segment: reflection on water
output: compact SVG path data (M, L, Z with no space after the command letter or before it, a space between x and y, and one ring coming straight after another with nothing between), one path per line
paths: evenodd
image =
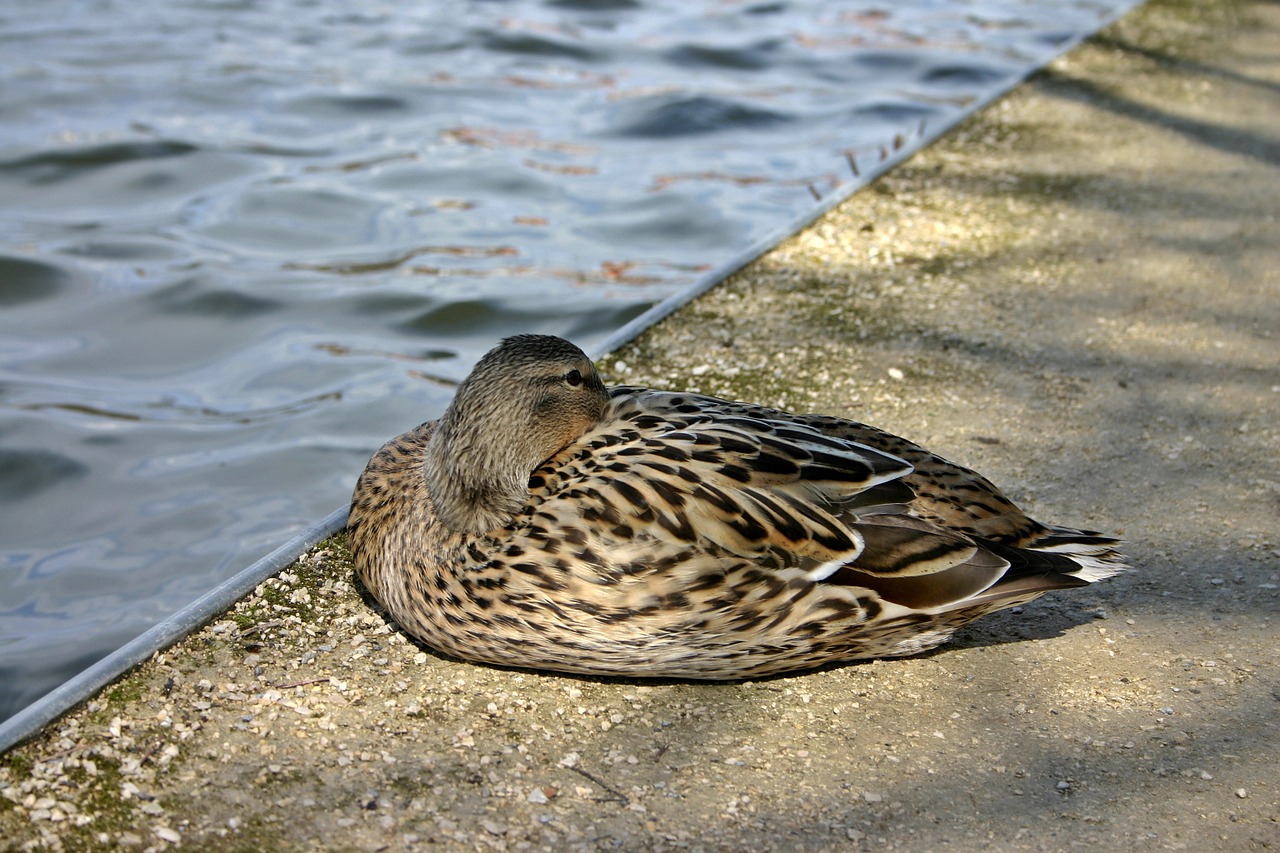
M0 514L0 718L244 566L345 499L359 469L379 442L438 413L470 363L500 336L519 331L560 333L591 349L612 331L857 180L859 170L1001 87L1130 3L1119 0L919 0L915 3L530 0L389 4L356 10L326 0L15 0L0 10Z

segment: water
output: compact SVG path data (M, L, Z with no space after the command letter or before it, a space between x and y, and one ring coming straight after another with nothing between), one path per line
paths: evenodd
M1007 85L1132 2L1040 0L923 0L899 4L818 0L575 0L352 5L327 0L10 0L0 11L0 712L2 719L345 501L362 464L383 440L439 413L473 360L501 336L524 330L562 334L591 349L623 324L851 186L864 167Z

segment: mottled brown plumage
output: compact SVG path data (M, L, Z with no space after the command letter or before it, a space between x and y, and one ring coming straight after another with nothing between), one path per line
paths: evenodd
M375 454L356 486L348 522L356 569L367 588L407 632L439 650L474 661L565 672L716 679L757 677L851 659L914 654L947 640L956 628L986 613L1026 602L1050 590L1086 585L1125 568L1111 537L1034 522L980 475L873 427L833 417L802 415L709 397L626 387L607 390L584 353L560 338L526 335L507 339L480 361L442 418L397 437Z

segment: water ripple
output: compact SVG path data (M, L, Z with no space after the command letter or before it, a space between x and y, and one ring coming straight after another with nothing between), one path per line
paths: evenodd
M167 158L185 156L197 150L196 146L180 142L158 140L127 143L116 143L63 151L45 151L14 159L0 162L0 173L7 173L23 180L33 188L74 179L91 170L139 161L150 164Z
M53 299L69 288L74 279L67 271L56 265L40 260L0 255L0 307L11 308L23 303Z
M88 466L71 458L43 448L24 450L9 448L0 448L0 501L10 501L27 500L42 491L52 488L61 482L86 476L89 471Z
M796 118L784 112L710 96L665 96L652 99L658 103L631 104L611 132L621 136L660 139L700 134L730 134L744 130L757 131L793 122Z
M718 46L707 44L691 44L681 45L665 52L663 57L673 65L690 68L728 69L746 71L757 71L773 68L786 43L781 39L772 37L740 46Z

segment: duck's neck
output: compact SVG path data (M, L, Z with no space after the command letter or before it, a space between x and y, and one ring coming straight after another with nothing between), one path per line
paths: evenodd
M510 435L499 435L494 431L469 429L456 423L450 410L438 423L424 452L423 474L436 515L445 526L458 533L477 535L505 526L524 505L528 496L528 478L537 463L522 459Z

